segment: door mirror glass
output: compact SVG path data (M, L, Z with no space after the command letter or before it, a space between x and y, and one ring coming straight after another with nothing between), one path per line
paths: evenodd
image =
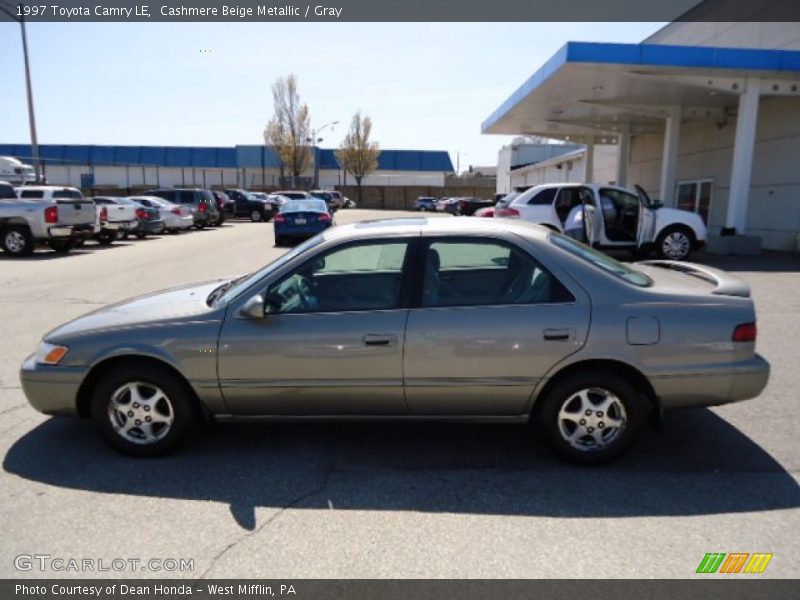
M249 299L242 307L239 312L240 316L250 319L263 319L265 315L265 304L263 296L259 294Z

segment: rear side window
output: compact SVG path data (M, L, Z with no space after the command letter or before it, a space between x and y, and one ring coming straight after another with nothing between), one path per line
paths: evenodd
M156 190L158 191L148 192L149 195L157 196L172 202L176 202L176 194L174 190Z
M488 306L492 305L553 303L574 301L572 294L548 271L533 258L520 249L501 241L476 239L472 240L444 240L431 242L426 252L422 304L425 307Z
M194 201L194 192L188 191L177 191L175 194L176 202L182 204L192 204Z
M21 198L26 198L39 199L44 198L44 192L40 190L23 190L20 195Z
M528 205L547 205L551 204L555 198L558 188L546 188L533 196L528 202Z
M10 185L4 184L0 184L0 199L16 199L16 194L14 188Z
M569 237L554 232L550 234L550 238L555 245L562 249L602 270L612 274L634 285L641 287L648 287L652 285L651 279L646 275L596 250Z

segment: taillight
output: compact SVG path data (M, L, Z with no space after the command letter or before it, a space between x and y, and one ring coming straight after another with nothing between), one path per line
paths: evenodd
M467 204L465 201L460 201L459 204L459 210L463 210L466 208Z
M107 222L108 220L108 212L107 207L103 206L101 209L100 214L100 221L103 222Z
M518 218L520 217L520 213L517 209L509 208L501 209L495 211L495 216L501 217Z
M208 208L208 206L207 204L203 202L204 203L200 203L198 208L199 212L203 213L207 212Z
M318 218L319 221L325 222L329 222L331 221L331 217L329 214L323 213Z
M57 206L47 206L44 211L45 223L58 223L58 210Z
M181 215L181 209L176 207L171 210L171 213L177 215Z
M146 210L141 208L140 208L136 210L136 215L138 219L147 220L148 218L148 214Z
M274 220L277 223L281 223L285 222L285 218L284 215L279 213L280 214L275 215Z
M757 335L757 328L755 323L747 323L743 324L740 324L735 327L732 337L732 341L737 342L755 342Z

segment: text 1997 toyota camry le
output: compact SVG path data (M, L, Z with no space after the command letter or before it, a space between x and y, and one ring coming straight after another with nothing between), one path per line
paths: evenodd
M126 301L83 316L50 332L21 368L22 387L31 404L45 414L91 417L105 438L119 451L147 457L171 450L195 419L310 418L390 418L476 420L515 423L538 421L558 453L575 462L598 463L616 457L629 447L651 414L676 407L716 405L756 397L768 382L769 364L755 352L755 312L748 285L726 273L699 265L661 261L624 265L577 242L536 225L479 219L452 220L416 218L362 223L333 229L304 243L261 270L242 278L180 287Z

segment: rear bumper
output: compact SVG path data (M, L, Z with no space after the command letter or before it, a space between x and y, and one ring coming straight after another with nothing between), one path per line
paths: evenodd
M323 227L317 225L305 227L287 226L276 226L274 232L276 236L287 237L311 237L324 231L330 227L330 224Z
M95 227L94 223L88 224L68 225L56 225L48 228L48 235L50 239L86 238L91 237L94 233Z
M77 394L81 383L85 375L84 369L66 368L55 366L47 366L35 364L34 355L30 355L22 364L20 372L20 379L23 391L31 406L38 411L50 415L77 415Z
M757 397L765 388L769 379L770 365L763 357L757 355L749 360L725 365L701 372L680 372L648 377L664 410L695 406L712 406L741 401Z

